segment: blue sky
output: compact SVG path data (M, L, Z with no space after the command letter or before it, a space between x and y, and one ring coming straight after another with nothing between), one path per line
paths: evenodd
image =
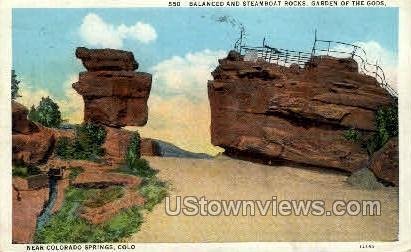
M185 100L174 100L175 104L187 102L200 103L208 107L206 89L207 79L217 63L217 59L229 51L238 35L238 31L226 23L220 23L215 20L220 16L230 16L243 24L248 35L247 44L260 45L264 36L275 47L310 51L313 42L314 30L317 29L319 38L353 43L360 42L366 46L370 45L373 52L380 52L377 56L387 61L396 62L398 46L398 8L392 8L215 8L131 8L125 9L114 8L110 9L13 9L13 67L24 83L22 88L25 95L20 102L26 105L36 102L40 95L49 95L61 101L61 107L66 106L65 114L68 118L73 110L79 110L81 106L73 107L71 98L75 97L70 90L69 82L74 80L79 71L85 71L81 64L74 56L75 48L79 46L94 47L104 47L110 39L107 34L84 34L93 32L95 22L87 23L85 17L90 16L107 27L117 29L122 25L128 31L121 34L121 49L132 51L140 65L139 70L153 73L154 77L151 99L152 109L149 115L149 123L146 128L151 128L152 132L158 132L160 123L156 124L153 118L161 119L159 113L164 108L155 108L159 103L174 104L169 100L158 100L163 99L185 98ZM153 30L155 34L146 41L136 31L137 23ZM82 26L87 26L84 33L80 31ZM187 111L189 117L196 113Z
M174 55L183 55L189 52L195 52L203 49L218 50L228 50L234 41L237 34L228 24L216 23L215 17L223 15L229 15L239 20L245 25L250 44L261 43L264 36L274 45L283 48L307 50L311 47L314 28L318 29L319 37L349 42L373 40L378 42L381 46L393 52L397 52L398 25L397 27L398 12L396 8L384 9L322 9L310 8L288 9L191 9L143 8L139 9L13 9L13 66L17 72L23 76L36 86L48 88L58 96L59 86L69 74L82 69L74 57L74 51L77 46L87 46L78 35L78 30L85 15L91 12L97 14L109 23L117 25L123 24L130 25L140 21L151 24L157 31L158 39L147 45L128 40L125 41L124 49L133 51L141 66L141 70L146 70L155 64Z

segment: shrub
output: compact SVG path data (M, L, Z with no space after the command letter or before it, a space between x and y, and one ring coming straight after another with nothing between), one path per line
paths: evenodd
M398 108L397 104L392 104L392 105L379 108L375 114L376 118L375 123L376 132L372 135L368 137L363 137L359 131L353 128L350 129L344 132L344 137L348 140L354 142L361 143L361 146L366 149L369 155L371 155L376 151L383 147L388 140L392 137L398 136Z
M70 139L67 137L63 137L59 139L58 140L56 143L55 151L58 156L64 159L69 159L73 157L74 153L74 146Z
M367 150L370 155L384 146L387 141L392 137L398 136L398 106L395 104L379 108L376 113L376 133L366 141L363 145Z
M15 176L25 178L29 176L40 174L41 172L39 168L35 166L30 165L28 166L13 166L12 169L12 176Z
M81 207L81 202L85 202L89 190L85 189L70 187L66 192L64 203L60 211L53 215L47 224L36 232L34 239L34 243L87 243L110 242L118 242L122 238L137 232L142 222L142 216L140 213L140 208L136 206L123 210L107 222L102 224L96 225L90 224L79 216L79 211Z
M125 159L128 167L135 167L137 166L136 162L140 159L141 156L140 151L140 136L137 132L132 135L129 146L128 147Z
M152 210L156 204L160 203L167 195L167 184L164 182L159 180L155 177L150 177L152 178L145 179L142 184L142 185L139 190L145 199L146 200L144 206L148 211L152 211Z
M150 167L148 162L144 159L141 159L140 148L140 137L138 133L136 132L132 137L126 153L126 156L124 157L126 166L121 168L120 171L142 177L150 177L155 175L156 171Z
M127 165L122 166L117 170L120 172L137 176L145 178L149 178L154 176L157 172L157 171L151 168L147 160L143 159L137 159L133 164L133 166L131 167Z
M357 130L353 128L350 129L343 133L345 134L344 135L345 139L353 142L359 142L361 139L361 133Z
M84 168L80 167L70 167L69 170L70 170L69 179L71 181L73 181L80 173L84 172Z
M74 140L64 137L59 139L56 144L56 154L60 157L64 159L73 159L92 160L94 161L99 160L100 157L104 155L104 149L100 147L105 142L106 132L104 127L88 122L89 123L84 123L76 127L76 134Z

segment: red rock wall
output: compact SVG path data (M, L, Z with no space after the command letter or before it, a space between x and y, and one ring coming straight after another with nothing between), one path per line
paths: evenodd
M368 155L360 145L344 139L343 133L350 128L356 128L366 136L374 130L375 110L382 105L388 105L392 100L388 92L378 86L374 78L359 74L356 62L351 59L338 59L330 57L313 58L313 63L304 70L293 67L289 68L263 62L249 62L224 59L219 60L219 65L212 74L215 80L208 82L208 91L211 109L211 139L213 144L226 149L228 153L253 157L263 157L270 160L285 160L312 165L336 168L348 171L353 171L367 166Z

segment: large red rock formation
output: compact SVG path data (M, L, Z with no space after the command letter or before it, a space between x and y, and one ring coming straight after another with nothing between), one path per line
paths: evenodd
M310 65L303 69L296 67L285 67L261 61L247 62L240 59L221 59L218 66L212 74L215 80L208 82L208 91L211 108L211 139L213 144L225 148L228 154L271 160L283 160L351 171L366 167L368 159L367 153L359 144L345 139L344 134L348 128L357 128L365 137L375 130L375 111L379 106L391 104L392 100L388 92L379 86L373 77L359 74L357 63L351 59L340 59L329 57L314 57Z
M148 110L147 101L151 88L152 77L150 73L134 72L138 65L132 53L124 51L111 49L97 49L77 48L76 52L76 56L82 60L84 65L88 71L80 73L78 82L73 84L73 88L83 97L85 103L84 120L102 124L113 127L132 126L142 126L146 124L148 117Z

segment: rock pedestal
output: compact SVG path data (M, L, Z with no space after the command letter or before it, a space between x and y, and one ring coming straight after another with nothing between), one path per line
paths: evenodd
M151 88L152 77L150 73L134 72L138 65L132 53L124 51L111 49L89 49L81 47L76 49L76 56L82 60L83 64L88 71L80 73L78 82L73 84L73 88L83 97L85 105L84 114L84 121L92 122L112 127L135 126L142 126L146 124L148 117L148 109L147 102Z

